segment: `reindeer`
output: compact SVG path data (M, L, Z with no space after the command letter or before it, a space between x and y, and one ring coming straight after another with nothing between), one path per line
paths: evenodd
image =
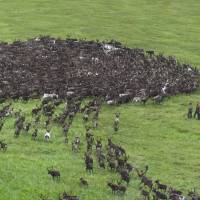
M160 95L156 95L158 96L153 97L153 100L155 104L160 104L163 100L164 97Z
M2 139L0 142L0 150L3 149L4 153L7 149L7 145Z
M45 141L49 141L51 136L51 134L49 130L47 130L44 136Z
M153 192L153 196L154 200L160 200L158 199L163 200L167 200L168 199L166 194L160 192L154 189L151 191Z
M80 180L80 184L81 186L85 186L88 187L88 182L84 179L81 177Z
M89 117L87 112L85 112L83 116L83 120L84 122L88 122L88 119Z
M123 185L118 185L118 191L123 194L125 194L125 193L127 189L127 187Z
M68 132L69 128L68 124L65 124L63 127L63 132L65 137L66 137Z
M119 128L119 114L116 114L116 115L113 126L115 132L117 132Z
M119 192L120 193L125 194L126 190L127 190L126 186L125 186L118 184L119 185L109 182L106 184L112 189L112 193L115 194L117 193L115 192Z
M60 40L57 43L55 39L46 37L44 38L39 38L25 42L18 42L13 44L1 45L3 58L10 54L10 58L1 60L2 64L1 69L4 73L4 77L0 82L0 100L3 101L9 96L15 99L19 98L26 99L30 97L38 97L44 94L42 104L54 103L58 98L67 99L67 105L73 105L72 101L76 98L83 98L93 95L97 97L101 97L107 101L111 100L111 103L123 103L134 97L142 97L136 95L142 89L148 93L147 97L153 97L160 93L161 87L169 80L167 88L167 93L172 94L176 94L181 92L185 92L189 93L199 87L199 74L197 70L189 65L179 64L175 58L171 57L166 57L162 55L155 55L154 50L145 51L142 49L131 49L113 44L104 44L84 41ZM53 44L58 51L55 51L52 58L48 59L44 59L46 56L51 55L51 48L47 48ZM89 103L88 107L93 107L98 106L97 98ZM53 71L52 80L47 79L52 68ZM17 54L22 63L14 62ZM59 49L65 50L65 56L59 54ZM8 67L8 62L12 64L12 73ZM33 57L40 52L41 56L36 59ZM31 47L33 54L25 50ZM22 71L28 76L24 76L19 76ZM20 86L15 88L20 78ZM53 84L55 76L58 84ZM28 56L32 62L27 64ZM4 116L5 112L0 112L0 116ZM66 58L70 58L69 62L65 62ZM75 68L74 60L78 61ZM90 58L89 54L96 54ZM42 51L41 47L45 48L45 52ZM49 63L51 63L51 70L49 67ZM37 66L32 69L32 65ZM57 60L60 60L59 66ZM82 54L80 55L80 47ZM94 66L98 63L98 67ZM76 108L80 107L77 104ZM164 93L166 92L164 87Z
M27 123L24 127L25 132L28 133L29 129L30 129L31 123Z
M78 152L80 144L80 138L79 137L75 137L75 139L72 143L72 151L74 152Z
M86 171L89 171L91 174L93 171L93 161L92 157L89 156L89 154L85 153L85 159Z
M100 140L97 140L96 147L96 151L97 157L99 157L102 150L102 144Z
M155 183L157 184L157 188L164 191L165 193L167 189L167 185L161 184L160 184L159 180L156 180Z
M118 190L118 185L108 182L107 185L112 189L112 193L114 193L115 194Z
M148 178L147 177L143 175L141 178L141 182L140 185L142 183L151 189L153 188L153 181Z
M129 173L125 170L122 170L120 171L121 179L127 183L127 185L128 185L130 181L130 177Z
M60 172L57 170L53 169L53 167L50 168L52 169L47 168L48 174L50 174L52 177L54 181L56 177L57 180L60 180Z
M33 133L32 134L32 140L36 140L36 138L38 134L38 129L35 129Z
M0 132L2 130L4 123L2 119L0 119Z
M16 138L19 137L21 129L21 128L17 126L15 130L14 135Z
M141 195L144 197L144 200L150 200L150 193L146 190L141 187L139 188L140 190Z

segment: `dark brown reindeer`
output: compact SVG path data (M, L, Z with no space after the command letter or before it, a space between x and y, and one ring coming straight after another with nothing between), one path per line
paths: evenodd
M111 189L113 194L120 193L125 194L125 193L127 189L127 187L120 184L116 184L109 182L107 183L108 187L112 188Z
M164 191L165 193L167 189L167 185L162 184L158 181L160 180L156 180L155 182L157 186L157 188Z
M60 180L60 171L53 169L53 167L50 168L52 169L47 168L48 174L52 176L53 180L58 179L56 180Z
M151 191L153 192L153 196L154 200L167 200L168 199L167 195L161 192L154 189Z
M111 189L113 194L114 193L115 194L118 190L118 185L108 182L107 184Z
M91 156L87 153L85 153L85 159L84 157L85 161L86 171L87 171L91 173L93 172L93 160Z
M152 191L153 185L153 181L145 176L143 175L144 176L140 177L141 179L141 183L139 184L143 183L145 187L146 186L149 187Z
M2 140L0 140L0 151L1 149L5 152L7 149L7 143L6 143Z
M144 200L150 200L150 192L141 187L139 189L141 194L144 198Z
M127 187L123 185L119 184L118 187L118 192L124 194L125 194L125 193L127 189Z

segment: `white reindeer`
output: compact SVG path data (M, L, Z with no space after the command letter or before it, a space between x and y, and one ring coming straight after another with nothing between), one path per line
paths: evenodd
M49 141L51 136L51 133L47 131L46 132L44 136L45 141Z

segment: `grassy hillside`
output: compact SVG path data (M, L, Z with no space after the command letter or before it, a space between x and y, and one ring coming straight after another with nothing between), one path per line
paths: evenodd
M180 60L200 66L200 50L199 46L200 40L199 36L200 30L199 22L200 18L199 12L200 2L196 0L173 0L175 1L167 0L118 0L82 0L57 0L56 2L53 0L30 0L26 1L18 0L1 0L0 3L1 10L0 15L0 40L4 40L11 41L17 39L25 39L42 34L63 37L70 35L73 37L81 38L105 40L114 39L118 40L131 47L139 47L149 49L153 49L159 52L163 52L168 55L176 55Z
M14 118L10 117L6 119L6 122L0 134L0 139L5 139L8 144L8 151L4 153L0 152L1 159L0 160L0 198L10 200L26 200L39 199L40 194L47 194L55 199L58 193L65 190L73 194L78 194L84 200L103 199L101 200L120 199L122 198L127 200L136 199L140 199L138 191L138 186L139 182L133 173L132 180L125 197L119 197L113 196L109 188L107 188L106 183L109 179L116 181L120 179L116 174L105 170L99 170L95 161L94 174L91 175L85 172L83 157L85 150L85 130L82 123L82 115L78 114L69 133L69 145L64 144L61 127L54 124L52 130L53 136L50 143L44 142L43 135L45 130L43 123L40 124L39 137L36 141L31 140L32 129L27 136L24 132L18 139L14 138ZM163 182L186 192L194 186L199 190L199 168L200 162L199 147L200 143L199 126L199 120L186 120L186 110L188 101L192 100L194 104L199 95L195 94L184 98L181 96L174 97L160 105L153 105L150 100L145 107L135 104L127 104L122 106L114 107L104 105L100 113L100 125L98 129L94 131L95 137L104 139L104 145L108 136L112 136L115 142L125 147L130 157L130 161L137 167L142 168L147 164L150 166L149 174L154 180L159 179ZM28 121L31 121L31 110L37 103L37 101L31 101L26 104L20 102L12 102L15 110L22 109ZM47 167L52 166L58 168L61 172L61 182L55 182L47 175ZM119 133L113 134L112 124L115 112L121 112L121 123ZM76 136L81 136L81 151L76 154L71 152L71 141ZM79 186L79 180L80 176L86 178L90 185L87 190ZM61 105L57 112L60 112L63 106Z
M171 0L123 0L119 1L113 0L82 0L59 0L55 1L51 0L30 0L26 1L18 0L0 0L1 9L0 16L0 40L10 42L17 39L24 39L41 35L51 35L57 37L72 37L103 40L116 39L131 47L139 47L147 49L154 49L167 55L174 55L179 59L185 62L200 66L200 49L199 43L200 25L199 27L200 17L199 12L200 2L195 0ZM100 115L100 126L95 135L104 139L113 134L112 128L113 118L116 111L121 112L121 125L119 133L113 136L113 140L125 147L130 157L131 162L136 166L143 168L147 163L149 167L149 176L171 185L186 192L194 186L200 191L199 182L199 171L200 161L199 148L200 144L199 121L186 119L187 105L190 100L195 104L199 99L199 90L195 94L188 96L183 95L170 98L161 105L156 106L149 102L145 107L131 103L117 107L111 107L104 105ZM39 141L32 141L30 135L23 134L17 139L13 137L13 131L14 119L9 117L0 133L0 139L5 139L8 144L8 151L4 153L0 151L0 200L32 200L38 199L41 193L46 194L55 199L57 193L65 190L80 196L82 200L107 200L122 199L127 200L140 199L138 191L138 181L134 175L127 193L124 197L113 196L110 190L105 186L108 180L117 180L116 175L107 171L99 170L95 164L94 175L86 174L83 159L84 143L81 147L81 152L77 154L71 154L71 145L66 146L63 142L63 138L60 127L54 125L52 130L53 136L51 143L44 143L43 138L44 127L41 125ZM80 135L83 142L85 134L80 113L77 115L70 131L70 141L76 135ZM15 110L22 109L30 121L30 111L38 102L32 101L26 104L19 102L13 102ZM59 183L53 182L47 174L46 168L52 165L61 170L61 179ZM90 185L89 189L84 189L79 186L79 180L81 176L87 179Z
M187 102L192 98L189 96L177 96L161 105L154 106L150 100L146 107L139 105L129 104L117 107L104 106L100 114L100 127L94 133L96 138L101 138L105 141L108 136L112 136L115 142L125 147L130 157L130 161L137 167L143 168L147 163L150 167L149 174L154 180L159 179L167 184L182 190L186 192L194 186L200 189L198 184L199 180L199 173L200 157L198 151L200 138L199 131L199 122L196 120L188 121L185 116ZM120 178L117 175L106 170L101 170L97 168L97 163L95 162L94 174L90 175L86 173L83 159L83 154L85 150L85 130L82 123L82 116L78 114L70 130L69 145L64 144L61 127L54 124L52 130L53 136L50 143L44 142L43 135L45 130L43 123L40 124L39 137L37 141L31 140L31 135L32 129L28 135L22 134L18 139L14 138L14 118L8 117L0 135L0 139L5 139L8 144L8 151L4 153L0 151L0 166L1 182L0 195L2 199L18 200L39 199L40 194L47 194L55 198L58 193L64 190L80 195L81 199L85 200L100 199L108 200L113 199L122 199L113 196L109 188L107 188L106 183L109 179L116 181ZM127 193L123 199L139 199L138 188L138 180L134 174ZM31 120L31 109L36 105L37 101L31 101L26 104L19 102L13 102L15 110L22 109L26 116L27 120ZM52 165L61 171L61 182L55 182L48 176L46 168ZM113 135L112 123L115 112L121 112L121 125L119 133ZM82 144L80 152L76 154L71 152L71 141L75 135L81 137ZM80 188L79 183L80 176L86 178L91 186L88 189ZM60 112L63 105L56 111ZM197 94L192 97L198 98Z

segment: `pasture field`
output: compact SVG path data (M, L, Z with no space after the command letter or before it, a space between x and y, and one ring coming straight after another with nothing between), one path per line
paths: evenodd
M0 16L0 40L10 42L19 39L23 40L41 35L49 35L63 38L68 37L106 40L115 39L130 47L136 47L148 49L153 49L166 55L174 55L181 61L200 67L200 28L199 24L200 20L199 10L200 2L196 0L164 0L122 0L118 1L114 0L75 0L71 1L67 0L41 0L0 0L1 9ZM4 139L8 144L8 150L4 153L0 151L0 200L37 200L41 194L48 194L52 199L56 199L58 193L64 190L81 197L81 200L110 200L118 199L131 200L141 199L138 188L139 181L134 174L125 196L112 195L111 190L105 185L108 180L119 180L115 173L98 169L95 161L94 175L86 174L83 156L85 145L84 141L85 131L82 121L82 116L78 113L69 132L69 145L64 145L62 131L59 126L54 125L52 129L53 136L50 143L44 142L42 134L45 130L41 124L39 141L32 141L30 135L21 134L19 138L14 138L14 118L8 117L0 134L0 139ZM115 107L104 105L100 113L100 127L94 131L95 136L104 139L104 145L108 136L112 136L114 141L125 148L134 166L142 168L148 163L149 167L148 175L154 180L159 179L163 182L186 192L195 186L200 192L199 179L200 154L199 156L200 140L199 121L185 119L189 100L196 104L200 97L200 90L190 95L180 95L166 99L162 105L153 105L150 100L144 108L144 106L131 103ZM27 103L13 102L15 110L21 109L30 121L31 115L31 110L38 102L34 100ZM47 175L47 167L54 165L61 173L61 182L55 182ZM71 140L76 135L80 136L82 143L80 152L76 154L71 153ZM113 134L112 126L115 112L121 112L120 130L118 134ZM79 186L79 177L87 178L90 186L87 190Z
M83 156L86 148L85 143L85 130L82 121L82 114L78 114L75 118L72 127L69 132L69 145L64 144L63 136L61 127L54 124L52 130L53 135L50 143L44 142L43 138L45 130L42 122L40 125L39 138L35 141L31 140L31 135L33 127L28 135L24 133L18 138L14 138L14 118L8 117L0 134L0 139L5 139L8 144L8 149L6 153L0 152L1 157L0 162L0 198L11 200L24 200L39 199L40 194L47 194L52 198L56 199L57 194L65 190L73 194L77 194L84 200L103 199L101 200L120 199L141 199L138 188L139 181L134 173L126 195L117 197L112 195L111 191L106 185L107 180L112 180L116 182L119 178L115 173L99 169L95 160L94 174L91 175L85 172L85 166ZM172 97L161 105L153 105L150 100L145 107L138 104L134 104L130 103L122 106L115 107L104 105L100 113L100 119L99 128L94 131L95 138L102 138L105 146L107 137L112 137L115 142L125 147L128 154L133 165L142 169L147 163L149 166L149 171L148 175L155 180L158 179L167 184L177 188L185 192L195 186L199 190L199 168L200 162L199 147L200 143L199 126L199 121L195 120L187 120L186 115L186 110L188 101L198 99L199 91L195 94L184 97L180 96ZM14 110L22 109L28 121L31 121L31 109L39 102L35 101L31 101L25 104L19 101L13 102ZM53 181L47 173L47 167L53 166L61 171L61 178L60 182ZM81 140L81 151L77 154L71 152L71 141L76 136L80 136ZM121 121L119 133L113 134L113 119L116 112L121 112ZM80 177L86 178L90 185L88 189L80 187L79 182ZM56 112L60 113L64 105L61 105Z

